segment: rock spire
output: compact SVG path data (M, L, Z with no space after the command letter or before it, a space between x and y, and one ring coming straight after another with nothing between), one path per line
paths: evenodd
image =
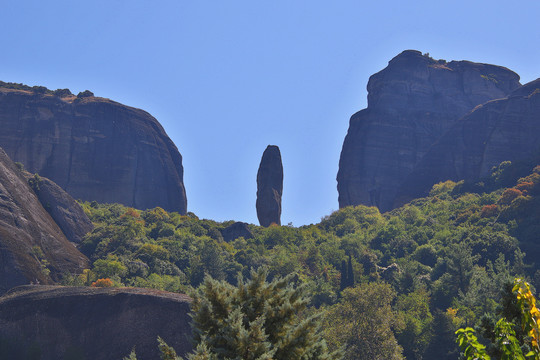
M264 152L261 161L257 175L257 197L256 206L258 219L261 226L267 227L273 224L281 225L281 202L283 186L283 169L280 151L278 146L273 145L269 145Z

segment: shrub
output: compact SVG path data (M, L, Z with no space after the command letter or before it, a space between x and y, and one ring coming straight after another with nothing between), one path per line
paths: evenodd
M102 278L97 280L91 284L91 287L112 287L113 285L113 283L111 279L107 278Z
M498 203L504 205L509 205L513 200L522 195L522 191L519 190L515 188L509 188L504 191L499 200Z
M486 205L482 208L481 213L481 217L485 218L488 217L492 217L497 215L499 211L498 205L494 204L489 204L491 205Z

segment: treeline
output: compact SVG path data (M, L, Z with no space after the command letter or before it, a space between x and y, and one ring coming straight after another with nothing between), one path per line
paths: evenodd
M267 228L249 225L251 235L226 242L222 233L233 221L220 223L199 218L191 213L185 216L156 209L141 211L115 204L82 203L83 207L97 228L86 237L80 248L93 262L93 267L82 275L66 276L65 284L88 285L138 286L180 292L199 286L207 274L235 285L238 273L248 277L251 270L265 265L271 278L296 273L300 282L306 283L311 299L311 311L325 312L325 337L331 351L345 345L346 359L457 359L459 354L454 332L461 327L479 325L488 318L500 317L500 304L516 276L525 277L533 286L540 287L540 272L535 260L540 254L537 236L540 224L540 167L506 162L494 169L492 175L482 182L470 183L448 181L434 186L429 196L382 215L376 208L361 206L344 208L324 218L318 224L300 227L274 226Z

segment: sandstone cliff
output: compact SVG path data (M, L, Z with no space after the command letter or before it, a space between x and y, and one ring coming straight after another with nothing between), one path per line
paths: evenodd
M264 152L261 161L257 175L257 195L256 206L258 219L261 226L267 227L273 224L281 225L281 200L283 188L283 167L279 147L273 145L269 145Z
M0 294L15 286L32 282L48 283L57 279L65 272L79 272L88 267L88 259L76 249L73 243L69 242L55 222L41 204L37 197L29 186L22 172L9 158L4 151L0 148Z
M461 61L453 61L435 60L416 51L408 50L400 54L390 61L387 67L371 77L368 83L368 107L352 116L348 132L343 145L337 176L340 208L345 206L363 204L377 206L382 212L391 209L399 187L414 167L423 157L433 143L457 120L478 105L493 99L502 98L519 86L519 76L510 70L498 66Z
M102 360L121 359L129 354L134 346L139 359L159 359L156 336L160 336L182 356L191 350L190 337L189 298L184 295L154 290L131 288L105 288L42 286L33 286L29 285L15 289L0 299L0 345L0 358L13 360L35 358L43 360L72 359L83 359Z
M449 131L436 142L415 169L403 183L396 201L396 205L400 205L414 198L426 195L434 183L447 180L475 180L488 175L492 167L497 165L504 161L524 160L539 154L540 146L540 79L528 83L514 91L506 98L492 101L477 107L472 112L455 123Z
M23 174L28 181L34 184L33 189L42 205L60 228L68 240L78 244L82 242L84 236L93 230L94 226L80 205L67 193L51 180L40 176L36 176L25 171Z
M183 181L182 157L157 120L144 111L126 106L107 99L91 96L90 91L79 97L60 93L61 96L35 91L0 88L0 145L13 160L24 164L26 169L51 179L75 198L103 202L116 202L142 209L159 206L169 211L176 211L185 214L188 209Z

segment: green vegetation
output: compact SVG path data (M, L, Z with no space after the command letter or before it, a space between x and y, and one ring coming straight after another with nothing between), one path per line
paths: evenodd
M339 351L330 354L320 331L320 315L303 314L309 301L306 297L306 284L294 285L298 282L294 274L267 282L268 270L262 266L258 271L252 270L250 279L246 282L240 274L236 287L224 281L213 280L210 276L206 276L201 286L190 294L193 299L191 306L194 341L197 345L193 353L188 356L189 360L207 359L282 360L321 359L328 360L341 358ZM159 337L158 339L161 358L175 360L181 357ZM127 359L136 358L133 350Z
M206 273L225 287L239 285L238 272L248 279L253 269L267 268L269 280L296 274L295 282L305 288L311 300L303 314L324 313L324 335L331 350L344 347L345 358L368 359L380 357L391 359L457 359L460 350L454 340L456 329L464 327L483 329L477 336L482 341L495 336L495 330L513 336L504 324L496 325L502 313L515 314L511 283L514 277L522 277L536 287L540 287L540 273L536 260L540 255L540 243L536 240L540 229L540 168L530 164L506 162L493 169L492 175L480 182L472 183L447 181L434 186L429 196L384 214L373 208L362 206L344 208L324 218L318 224L299 227L273 226L266 228L250 225L253 237L225 242L220 232L233 223L200 219L191 213L184 216L158 208L142 211L115 204L82 203L83 207L96 226L79 247L93 262L92 268L81 275L66 275L65 284L90 285L100 279L110 279L114 286L139 286L181 292L207 285ZM521 341L522 331L515 330L515 338ZM486 354L496 354L495 349L487 346ZM359 312L371 314L367 316L353 317Z
M73 95L69 89L63 89L51 90L45 87L41 86L31 86L25 85L21 83L16 83L6 82L0 81L0 88L4 88L18 90L29 91L33 92L37 94L47 94L62 97Z
M485 360L489 360L493 357L503 360L524 360L527 358L534 360L540 359L540 312L536 306L536 299L532 293L530 285L521 279L516 279L512 290L515 296L520 313L518 317L506 316L509 314L503 314L502 318L498 320L489 337L491 348L488 348L479 342L474 329L470 327L460 329L456 331L458 345L462 348L465 359L470 360L478 359ZM484 334L490 330L484 326Z
M497 80L495 75L493 74L489 74L487 75L481 75L482 78L488 81L490 81L496 84L498 84L498 80Z

